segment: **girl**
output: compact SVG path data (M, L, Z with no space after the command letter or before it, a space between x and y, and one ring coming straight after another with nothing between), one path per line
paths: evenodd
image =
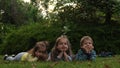
M56 41L55 45L52 50L49 56L48 60L55 61L63 60L64 61L72 61L72 53L70 43L68 39L65 35L61 35L63 36L58 37Z
M25 52L18 53L15 57L9 56L5 56L4 60L8 60L13 61L13 60L18 61L31 61L29 62L41 60L45 61L47 59L48 55L47 54L47 50L48 42L46 41L39 41L41 42L37 42L35 46L31 49L29 51Z
M95 60L96 56L96 53L94 49L93 42L92 38L89 36L83 36L80 41L80 46L81 44L80 48L81 48L76 55L75 59L76 57L76 60Z

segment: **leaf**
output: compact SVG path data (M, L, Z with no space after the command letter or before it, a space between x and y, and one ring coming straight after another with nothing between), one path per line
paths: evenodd
M57 62L55 62L49 66L52 68L59 63Z
M104 68L111 68L108 64L104 64Z

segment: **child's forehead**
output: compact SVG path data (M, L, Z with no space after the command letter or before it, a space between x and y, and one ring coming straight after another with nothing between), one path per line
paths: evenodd
M92 42L92 40L90 39L84 39L83 42Z
M63 41L67 41L69 40L65 38L61 38L59 41L59 42Z
M42 42L38 42L37 45L41 45L39 46L44 45L46 44Z

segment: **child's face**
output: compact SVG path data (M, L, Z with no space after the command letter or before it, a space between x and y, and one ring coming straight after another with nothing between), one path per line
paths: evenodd
M59 51L67 51L68 50L68 46L67 39L63 38L59 40L57 48Z
M46 45L44 44L40 44L39 46L40 48L41 53L42 52L46 51Z
M39 50L38 49L35 53L35 56L38 57L41 55L41 51Z
M84 40L81 48L86 49L92 50L94 48L93 44L91 40Z

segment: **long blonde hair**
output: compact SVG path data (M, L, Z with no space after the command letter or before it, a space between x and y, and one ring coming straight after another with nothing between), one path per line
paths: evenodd
M51 54L51 60L54 61L55 61L55 59L58 55L60 52L57 48L58 44L59 41L64 38L65 39L67 39L68 49L66 53L70 56L72 56L72 53L70 41L68 39L66 35L61 35L61 36L57 38L54 46L52 49Z

